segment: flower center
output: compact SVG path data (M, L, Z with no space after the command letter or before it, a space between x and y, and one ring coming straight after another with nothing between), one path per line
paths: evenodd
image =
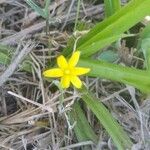
M67 70L64 70L64 74L67 75L69 75L71 73L69 69L65 69Z

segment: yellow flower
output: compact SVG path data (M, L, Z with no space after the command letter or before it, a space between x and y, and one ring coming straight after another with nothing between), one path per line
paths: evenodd
M80 55L80 51L75 51L77 52L74 52L70 59L69 59L67 63L67 61L63 55L59 56L57 59L57 63L59 68L57 68L49 69L43 72L43 75L46 77L61 77L61 81L60 83L62 87L63 88L68 88L70 85L71 82L76 88L81 88L82 84L82 83L78 76L81 75L88 73L90 70L89 68L77 67L75 67L77 64L79 60Z

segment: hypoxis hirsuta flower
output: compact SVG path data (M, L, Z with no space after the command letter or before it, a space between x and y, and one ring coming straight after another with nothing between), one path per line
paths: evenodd
M78 76L88 73L90 70L89 68L77 67L76 66L79 60L80 55L80 51L77 51L73 53L71 57L68 61L67 63L67 61L63 55L62 55L57 58L57 62L58 68L49 69L43 72L43 75L46 77L59 77L61 78L61 82L60 83L62 88L68 88L70 85L71 82L76 88L80 88L82 87L82 83Z

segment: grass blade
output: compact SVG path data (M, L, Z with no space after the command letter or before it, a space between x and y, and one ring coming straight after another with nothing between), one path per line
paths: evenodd
M103 39L107 40L107 45L108 45L115 41L122 36L122 34L133 26L137 23L145 16L149 14L150 14L149 5L150 5L150 1L148 0L142 1L144 0L132 0L134 1L130 1L128 4L113 15L110 17L99 23L87 34L77 41L77 46L76 46L78 50L82 51L82 57L85 57L85 53L87 58L89 56L90 56L106 46L106 43L102 41L105 40ZM64 51L64 55L69 55L73 48L73 44L70 44ZM93 49L91 51L91 45L95 45ZM101 45L101 41L103 42Z
M0 64L5 65L7 66L10 62L11 60L11 56L14 52L14 49L11 47L4 45L0 44Z
M2 52L0 52L0 66L1 64L4 65L8 65L10 61L10 60L9 56Z
M75 22L74 29L74 33L76 31L78 22L79 14L80 10L81 0L78 0L77 9L76 17Z
M46 19L50 18L49 17L49 7L51 0L45 0L45 8L44 8Z
M37 5L31 0L26 0L26 3L34 10L41 16L46 19L47 16L46 15L45 11Z
M83 66L86 67L91 68L91 70L88 74L88 76L95 77L99 77L112 80L121 82L122 83L131 85L141 90L146 93L150 92L150 78L148 72L133 68L121 66L122 65L113 64L101 61L89 59L80 59L79 64L79 66Z
M106 130L113 140L116 145L116 146L118 149L119 150L131 149L132 143L128 136L127 135L123 130L121 126L115 121L109 112L103 104L97 99L84 87L80 90L82 97L83 100L96 116L100 122Z
M140 34L140 38L138 44L138 48L141 49L142 53L143 52L145 59L145 64L147 69L150 70L150 24L146 26Z
M89 124L81 108L79 103L77 101L74 105L72 110L70 114L70 117L72 121L72 123L76 121L76 123L74 129L76 135L78 140L78 141L82 142L80 141L85 141L90 140L94 142L95 143L97 143L98 139L98 138Z
M117 11L121 8L121 4L120 0L114 0L116 1L112 0L104 0L105 12L105 16L108 17L115 13Z

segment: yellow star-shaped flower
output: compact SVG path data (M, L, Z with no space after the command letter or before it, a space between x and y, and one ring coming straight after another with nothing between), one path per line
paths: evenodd
M79 60L80 55L80 51L75 51L77 52L74 52L70 59L69 59L67 63L67 61L63 55L59 56L57 59L57 63L59 68L57 68L49 69L43 72L43 75L46 77L61 77L61 81L60 83L63 89L64 88L68 88L70 85L71 82L76 88L80 88L82 87L82 83L78 76L81 75L88 73L90 70L89 68L77 67L75 67L77 64Z

